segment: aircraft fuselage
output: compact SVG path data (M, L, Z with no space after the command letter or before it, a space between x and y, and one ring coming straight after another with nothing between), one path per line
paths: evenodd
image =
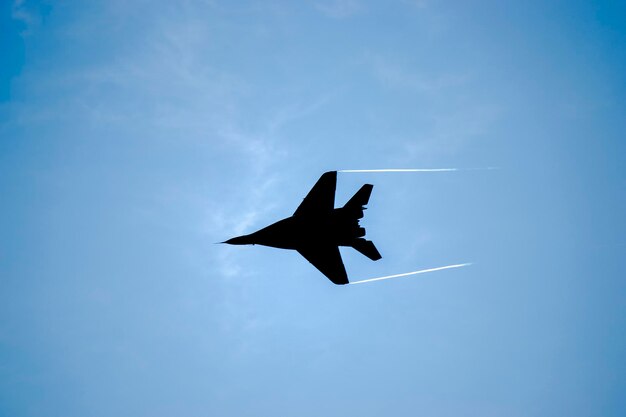
M329 212L313 216L296 215L281 220L251 234L238 237L225 242L233 244L255 244L285 249L298 249L302 247L325 243L341 246L352 246L355 239L365 236L365 229L358 224L358 219L364 216L362 210L351 210L344 208L337 208Z

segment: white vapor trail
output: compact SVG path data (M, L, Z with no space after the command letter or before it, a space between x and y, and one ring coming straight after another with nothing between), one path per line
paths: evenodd
M462 264L458 264L439 267L421 270L399 274L368 279L353 282L349 282L349 284L359 284L363 283L376 281L389 279L407 276L425 273L454 268L458 268L471 265L471 263L464 263Z
M377 172L439 172L458 171L458 168L437 168L433 169L380 169L346 170L341 170L338 172L353 173Z
M487 167L483 168L433 168L429 169L425 168L417 168L395 169L358 169L340 170L337 172L352 173L365 173L394 172L444 172L459 171L482 170L494 170L499 169L496 167Z

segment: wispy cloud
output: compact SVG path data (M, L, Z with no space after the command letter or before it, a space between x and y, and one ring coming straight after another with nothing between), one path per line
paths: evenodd
M363 61L369 66L373 79L384 89L410 95L423 122L413 135L399 140L403 142L402 152L393 163L397 165L411 165L428 163L435 160L438 165L442 163L440 158L430 159L435 156L450 155L458 152L468 145L470 139L484 135L497 120L500 113L499 108L482 96L466 94L472 88L475 80L471 73L452 69L444 70L434 68L426 63L416 63L413 67L405 63L401 63L401 58L388 56L377 53L368 53Z
M469 79L468 75L463 73L455 73L429 74L415 70L410 70L403 66L383 56L370 54L368 59L373 73L376 79L383 85L389 88L418 91L423 92L432 92L461 85Z
M403 0L403 3L422 9L428 7L430 3L430 0Z
M349 17L359 12L362 8L362 4L357 0L327 0L314 3L315 8L326 16L335 19L341 19Z
M41 23L41 17L39 12L34 10L27 4L25 0L15 0L12 7L11 12L11 16L12 18L21 22L24 24L25 28L21 33L23 37L24 36L29 35L34 27Z
M54 34L67 43L84 46L85 39L99 39L98 27L115 27L128 39L127 44L106 44L88 59L66 65L58 60L45 71L30 71L20 79L22 91L28 99L12 102L12 123L23 126L51 123L63 123L69 126L100 130L103 126L129 132L128 140L148 146L158 141L191 145L212 160L228 154L228 161L240 161L241 176L228 175L228 166L224 164L223 180L233 189L253 190L240 200L227 199L210 192L204 197L197 195L199 191L164 183L161 188L164 198L151 201L156 204L170 204L174 201L181 202L190 213L203 213L185 220L190 222L199 221L198 229L205 236L207 245L212 244L217 236L225 237L245 232L273 207L269 197L278 178L270 168L288 154L288 149L278 144L276 137L287 124L314 111L323 104L323 99L310 102L286 102L262 110L269 116L262 124L253 127L242 122L241 105L253 87L245 78L222 68L209 52L215 35L213 26L207 23L206 11L196 4L167 10L167 19L143 19L135 26L124 24L124 13L137 13L123 7L122 2L114 2L104 7L96 22L92 19L89 24L79 19L70 22ZM14 15L26 22L36 22L21 0L14 4ZM225 275L233 275L235 264L225 257L218 259L218 268ZM139 212L154 211L154 207L138 208ZM97 139L98 135L94 133L87 141Z

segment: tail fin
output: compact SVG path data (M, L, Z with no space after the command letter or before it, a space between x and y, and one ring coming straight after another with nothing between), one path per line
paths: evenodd
M359 219L363 217L364 206L368 203L373 187L371 184L365 184L359 189L349 201L342 207L347 210L351 215L353 219ZM381 259L382 257L372 242L361 237L360 237L353 240L351 244L352 247L370 259L375 261ZM355 225L358 229L356 236L363 236L366 231L362 228L358 227L358 220L356 220Z
M366 240L362 238L358 238L360 239L356 239L352 245L352 247L370 259L375 261L381 259L382 257L375 246L372 241Z
M364 184L344 206L344 208L355 209L360 209L368 203L373 187L373 185L369 184Z

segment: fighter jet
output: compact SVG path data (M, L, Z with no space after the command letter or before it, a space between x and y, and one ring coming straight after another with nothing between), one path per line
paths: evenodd
M253 233L233 238L221 243L236 245L261 245L284 249L296 250L314 266L335 284L339 285L348 284L349 282L338 246L350 246L374 261L381 259L381 255L371 241L364 239L366 232L359 224L373 188L371 184L364 184L342 208L334 208L337 174L334 170L323 174L307 195L291 217L286 218Z

